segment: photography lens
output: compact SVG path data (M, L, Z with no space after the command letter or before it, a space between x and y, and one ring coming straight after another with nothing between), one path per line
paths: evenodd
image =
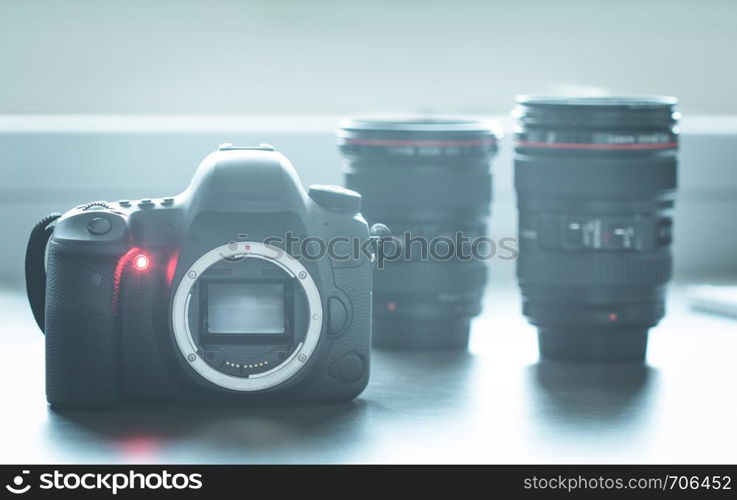
M664 316L666 285L672 274L671 238L677 174L678 114L675 110L677 100L671 97L599 98L582 98L523 96L518 98L514 114L520 123L515 136L515 184L518 196L520 249L517 272L523 299L523 313L538 329L539 349L542 357L550 359L590 361L640 361L645 359L648 330Z
M470 319L480 313L483 293L487 278L485 262L473 257L473 245L486 235L486 223L490 210L492 181L490 161L496 150L498 135L490 123L478 120L456 119L419 118L415 119L366 119L344 120L338 132L338 145L345 159L346 186L362 194L363 213L370 223L379 222L387 224L400 244L385 264L385 269L374 275L374 346L401 349L464 349L468 342Z

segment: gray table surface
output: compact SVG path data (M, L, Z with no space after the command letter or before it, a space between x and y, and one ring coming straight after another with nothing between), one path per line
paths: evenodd
M261 409L146 409L96 413L83 412L59 414L48 409L44 398L43 337L36 329L21 290L0 289L3 359L0 368L2 390L0 463L458 463L737 463L737 321L697 313L687 309L684 284L673 287L667 318L652 332L647 365L574 365L538 362L534 329L521 316L517 289L510 283L490 288L484 314L475 321L469 353L374 353L372 381L360 398L350 404Z

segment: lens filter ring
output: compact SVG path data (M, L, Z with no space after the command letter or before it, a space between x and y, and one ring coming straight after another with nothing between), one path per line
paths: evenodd
M380 155L399 158L418 157L427 160L434 158L458 158L479 156L484 157L496 151L501 132L493 123L483 120L470 118L406 117L396 117L343 119L336 136L338 145L344 155Z

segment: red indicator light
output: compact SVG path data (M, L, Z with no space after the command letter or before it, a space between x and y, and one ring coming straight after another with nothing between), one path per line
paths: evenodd
M616 322L618 319L618 315L615 313L613 312L608 315L608 320L611 322Z
M145 254L139 254L134 257L133 261L133 265L136 269L140 271L144 271L148 269L150 265L150 259Z
M387 311L393 312L396 311L397 307L397 305L395 302L391 301L386 304Z
M166 275L167 283L171 284L173 280L177 266L178 258L179 254L175 252L175 253L171 255L168 261L166 268Z

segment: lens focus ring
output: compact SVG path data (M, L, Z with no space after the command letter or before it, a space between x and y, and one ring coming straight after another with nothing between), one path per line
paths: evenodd
M676 188L676 162L673 157L647 158L639 160L633 159L585 158L540 158L523 155L517 155L515 162L515 185L519 193L524 194L536 193L590 195L597 193L621 193L625 194L672 190Z
M491 200L491 174L488 168L484 170L477 169L460 172L456 175L450 175L447 170L430 169L403 171L376 171L354 170L346 173L346 182L352 186L360 186L362 196L368 209L383 211L388 207L406 206L407 200L412 199L412 208L476 208L481 214L488 214Z

